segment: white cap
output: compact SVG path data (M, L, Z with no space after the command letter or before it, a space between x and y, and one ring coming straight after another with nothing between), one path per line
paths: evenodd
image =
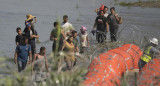
M152 43L158 45L158 39L156 38L154 38L149 41Z

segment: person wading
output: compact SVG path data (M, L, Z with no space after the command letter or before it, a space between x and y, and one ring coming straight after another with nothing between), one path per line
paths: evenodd
M59 23L58 22L54 22L54 28L51 33L50 36L50 40L53 41L52 50L53 53L56 54L60 51L61 51L63 43L65 39L65 35L63 31L59 26L58 28Z
M118 15L115 11L115 8L113 7L111 7L110 10L111 13L108 15L107 20L107 21L109 25L110 30L111 42L113 42L117 41L117 37L118 39L117 34L119 27L118 22L119 20Z
M28 43L27 45L28 41L27 37L23 36L22 41L22 43L18 45L17 45L14 57L14 63L17 64L18 62L18 71L20 72L25 69L25 68L27 64L27 61L30 65L31 59L31 55L32 57L31 51L31 47ZM29 56L29 60L28 62L28 58Z
M107 19L108 18L104 17L104 13L102 9L100 12L100 16L96 17L96 18L93 28L92 33L94 34L96 31L96 38L98 42L99 43L103 43L104 39L105 41L106 36L106 32L108 32L108 26ZM97 25L97 30L94 30L94 29Z
M42 79L45 79L47 75L46 76L45 70L45 68L48 74L48 63L46 53L46 49L43 45L40 49L40 52L36 54L35 55L32 66L32 75L34 71L35 73L35 80L36 82L40 82L44 80Z
M65 56L64 59L67 65L67 69L70 70L73 68L75 60L75 50L73 42L73 37L71 36L69 36L66 42L63 44L62 51L64 51Z
M31 25L28 21L26 25L27 29L25 33L25 34L29 40L28 39L28 44L32 45L31 46L32 52L32 62L34 57L34 56L36 52L36 45L35 38L39 38L39 36L36 30L34 32L36 33L33 33L32 29L31 31Z
M145 49L144 50L143 54L139 61L138 65L140 70L142 69L144 65L154 58L155 58L157 54L160 54L160 51L157 49L156 48L158 45L158 39L156 38L152 38L154 39L150 40L150 44L146 45Z

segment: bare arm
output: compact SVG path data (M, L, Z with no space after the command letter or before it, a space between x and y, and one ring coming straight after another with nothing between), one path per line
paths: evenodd
M33 23L36 23L37 19L36 21L36 17L34 18L35 22Z
M97 13L99 9L98 7L97 9L95 9L96 14Z
M39 38L39 35L31 35L30 39L31 37L31 39L34 38Z
M107 22L106 23L106 29L107 33L109 30L109 26Z
M29 53L29 64L33 62L31 62L32 58L32 54L30 50Z
M66 37L64 31L62 29L61 33L64 39L66 39Z
M45 56L45 67L48 73L48 63L46 55Z
M95 27L96 27L97 23L95 22L93 27L93 31Z
M14 58L14 63L17 64L17 51L15 51Z
M119 21L119 17L118 14L115 14L115 17L117 21Z
M34 54L33 62L31 64L31 75L33 73L34 65L34 63L36 59L37 53L35 56Z
M89 42L88 37L87 35L87 40L88 46L89 48Z
M64 41L62 48L63 49L61 50L62 52L65 47L65 43Z

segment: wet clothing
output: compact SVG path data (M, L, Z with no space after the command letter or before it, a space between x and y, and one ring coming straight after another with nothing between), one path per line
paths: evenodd
M39 54L36 54L36 60L34 66L34 70L39 71L44 71L45 67L45 57L44 56L40 58L38 58Z
M97 29L96 34L96 39L98 42L99 43L103 43L104 41L105 39L106 41L107 35L106 37L106 32L98 31Z
M19 44L21 45L17 45L16 50L18 56L16 57L18 57L17 60L18 61L27 62L28 60L29 53L31 50L31 46L27 44L28 45L23 45Z
M109 14L107 18L107 21L109 25L110 31L111 41L114 42L112 41L117 41L117 37L118 39L117 35L119 27L118 23L115 16L113 14ZM117 15L118 15L118 14L117 13Z
M58 45L56 46L56 44L58 41L56 41L54 40L52 47L52 51L55 52L56 48L57 47L59 48L57 48L59 52L60 50L61 52L63 41L64 39L62 34L60 33L58 36L58 29L53 29L51 33L52 38L59 38L59 41ZM60 31L61 33L61 30Z
M97 24L97 30L106 32L106 26L107 18L103 16L98 16L95 21Z
M18 72L20 72L25 69L25 68L27 64L27 62L18 61Z
M71 69L73 66L73 64L75 61L74 46L74 44L73 43L69 44L67 41L65 44L65 48L64 49L65 55L64 59L67 65L68 69Z
M119 28L119 26L117 25L113 26L109 26L110 32L111 41L114 42L112 41L117 41L118 36L117 35Z
M42 80L46 79L45 66L45 58L43 55L41 58L37 58L41 55L37 54L36 55L36 60L34 65L35 77L35 81L44 81Z
M148 62L152 59L156 57L155 56L159 53L159 50L154 47L150 44L146 46L143 54L141 58L140 57L139 66L140 69Z
M24 36L20 35L17 35L15 39L15 42L19 44L21 44L22 38Z

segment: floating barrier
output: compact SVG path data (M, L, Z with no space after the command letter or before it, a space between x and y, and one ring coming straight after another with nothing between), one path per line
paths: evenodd
M139 73L138 80L138 86L160 86L160 58L156 58L146 64L145 65L141 70Z
M120 85L120 80L122 76L126 71L126 70L139 69L138 66L138 62L143 53L141 49L137 46L132 44L126 44L118 48L110 50L105 53L100 54L98 57L94 58L90 65L89 64L89 69L86 75L86 80L82 83L86 86L115 86Z

